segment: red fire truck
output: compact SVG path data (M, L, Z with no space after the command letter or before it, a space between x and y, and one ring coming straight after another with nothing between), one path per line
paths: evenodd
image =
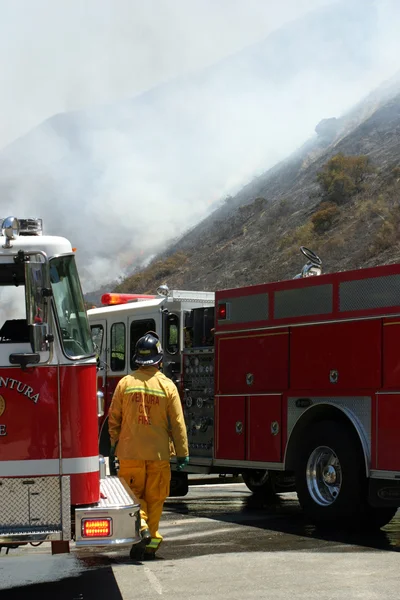
M213 302L174 312L158 299L139 301L140 311L134 314L134 306L125 305L127 324L132 330L136 318L142 322L144 330L153 329L161 334L169 365L168 344L171 336L167 319L176 324L181 355L181 389L190 447L189 472L241 474L250 489L262 493L296 490L305 513L315 522L325 524L358 524L381 527L391 520L400 504L400 354L397 347L400 325L400 264L322 275L320 258L303 246L307 262L298 276L291 280L218 291ZM104 327L111 335L107 311L119 311L122 307L89 310L92 329ZM163 289L171 307L176 293ZM179 357L174 345L173 363L176 374ZM145 322L144 309L153 313L152 320ZM116 344L109 338L108 353ZM104 316L103 325L95 319ZM119 316L113 323L122 322Z
M0 260L0 546L13 547L26 543L51 542L53 553L68 552L70 540L74 539L77 546L98 546L131 545L139 542L139 507L129 491L118 478L106 476L105 462L98 452L98 417L103 408L101 398L96 395L96 359L72 246L66 238L42 235L41 219L20 219L9 217L2 220Z

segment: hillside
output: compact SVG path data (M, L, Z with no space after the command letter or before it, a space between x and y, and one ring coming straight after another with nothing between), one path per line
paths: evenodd
M367 0L343 0L307 14L274 32L265 39L203 70L177 78L133 98L124 99L117 103L53 116L0 152L0 192L2 213L43 217L45 231L67 236L78 249L77 260L86 291L101 286L111 278L116 279L123 273L129 273L215 209L222 197L237 190L256 173L261 173L288 155L312 134L316 123L324 116L338 116L380 80L382 67L377 59L382 34L375 1ZM135 74L126 72L127 79Z
M311 140L296 153L243 188L235 197L227 199L224 205L155 259L147 268L126 279L116 289L120 291L153 292L160 283L167 283L171 288L212 290L290 278L300 271L303 261L299 251L299 245L308 246L321 256L325 272L383 264L400 261L399 229L400 225L400 92L398 80L396 79L375 92L346 115L336 127L331 139L319 138ZM329 163L337 154L344 155L344 166L353 164L355 156L365 157L365 172L355 186L351 180L353 175L343 171L340 182L346 188L342 195L327 194L317 177Z

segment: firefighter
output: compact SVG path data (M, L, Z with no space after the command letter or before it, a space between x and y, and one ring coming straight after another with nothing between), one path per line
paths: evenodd
M158 530L164 502L169 493L171 475L170 462L170 436L171 432L176 452L177 470L183 469L189 463L187 435L180 398L175 384L160 371L160 366L163 356L163 351L157 333L147 332L136 344L134 360L139 369L120 380L113 396L109 414L109 432L112 444L110 458L117 453L119 462L119 477L125 480L134 493L141 505L141 543L132 547L130 555L132 559L153 558L163 539Z

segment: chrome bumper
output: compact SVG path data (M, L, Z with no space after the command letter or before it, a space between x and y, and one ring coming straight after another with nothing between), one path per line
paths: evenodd
M99 503L93 506L85 508L79 508L75 510L75 541L77 547L110 546L118 546L131 545L137 543L141 540L139 532L140 524L140 506L133 496L131 491L125 482L117 477L109 477L100 480L101 499ZM85 537L83 534L83 519L105 519L107 518L112 519L112 527L111 534L106 537Z

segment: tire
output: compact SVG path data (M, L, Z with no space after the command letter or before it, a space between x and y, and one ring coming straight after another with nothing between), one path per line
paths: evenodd
M369 525L369 528L373 528L378 529L385 526L392 520L396 513L398 509L397 507L375 507L367 506L365 510L365 515L364 522Z
M271 471L270 475L273 488L276 494L279 494L291 492L295 492L296 490L294 473L287 472L281 471Z
M189 490L188 481L188 475L185 473L175 471L171 471L171 475L170 490L169 497L179 497L187 495Z
M366 522L366 514L373 510L367 504L367 483L365 472L364 458L359 440L351 426L345 423L333 421L324 421L312 425L304 436L305 440L299 451L298 463L295 471L296 481L296 488L299 500L305 514L311 521L319 525L329 526L352 527L359 525L361 521Z
M243 480L249 490L256 494L262 495L266 497L271 497L275 496L275 490L272 478L267 470L259 470L253 469L242 472L242 476Z

